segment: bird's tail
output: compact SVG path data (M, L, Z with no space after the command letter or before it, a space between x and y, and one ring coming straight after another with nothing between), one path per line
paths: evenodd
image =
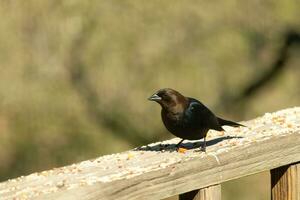
M227 120L217 117L218 121L221 126L227 125L228 126L237 127L241 126L246 127L244 125L231 121Z

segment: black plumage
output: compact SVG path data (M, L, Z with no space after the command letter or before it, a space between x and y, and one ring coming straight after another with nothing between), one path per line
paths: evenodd
M183 139L177 144L177 148L185 139L192 140L196 140L204 138L204 142L202 148L204 152L206 148L206 135L209 129L213 129L219 131L223 131L225 130L221 127L225 125L236 127L240 126L244 126L235 122L223 119L218 117L204 105L199 101L193 98L186 97L174 90L169 88L159 90L149 98L149 100L154 101L160 104L162 108L161 113L162 120L167 130L176 136Z

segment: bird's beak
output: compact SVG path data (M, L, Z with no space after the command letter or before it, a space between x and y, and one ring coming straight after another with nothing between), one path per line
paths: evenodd
M153 101L158 101L162 99L161 97L156 94L154 94L148 98L148 100Z

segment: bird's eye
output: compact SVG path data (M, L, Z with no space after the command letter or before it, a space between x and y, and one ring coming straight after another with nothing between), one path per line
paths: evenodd
M170 103L172 99L171 99L170 95L169 95L165 92L163 91L161 91L157 93L158 96L162 98L163 102L168 103Z
M167 95L163 95L162 98L164 101L168 102L172 99Z

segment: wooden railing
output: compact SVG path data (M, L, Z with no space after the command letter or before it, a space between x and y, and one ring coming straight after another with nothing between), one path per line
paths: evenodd
M181 199L221 200L221 183L230 180L269 170L271 170L272 200L300 200L300 150L300 107L266 114L262 117L250 121L242 122L248 127L235 128L225 127L226 132L220 132L210 131L208 135L208 145L206 154L197 150L202 141L187 141L183 144L187 150L181 149L179 152L175 151L175 144L180 140L177 138L152 144L121 153L105 156L64 167L37 173L7 181L0 184L0 199L78 199L82 200L111 199L125 200L132 199L161 199L176 195Z

